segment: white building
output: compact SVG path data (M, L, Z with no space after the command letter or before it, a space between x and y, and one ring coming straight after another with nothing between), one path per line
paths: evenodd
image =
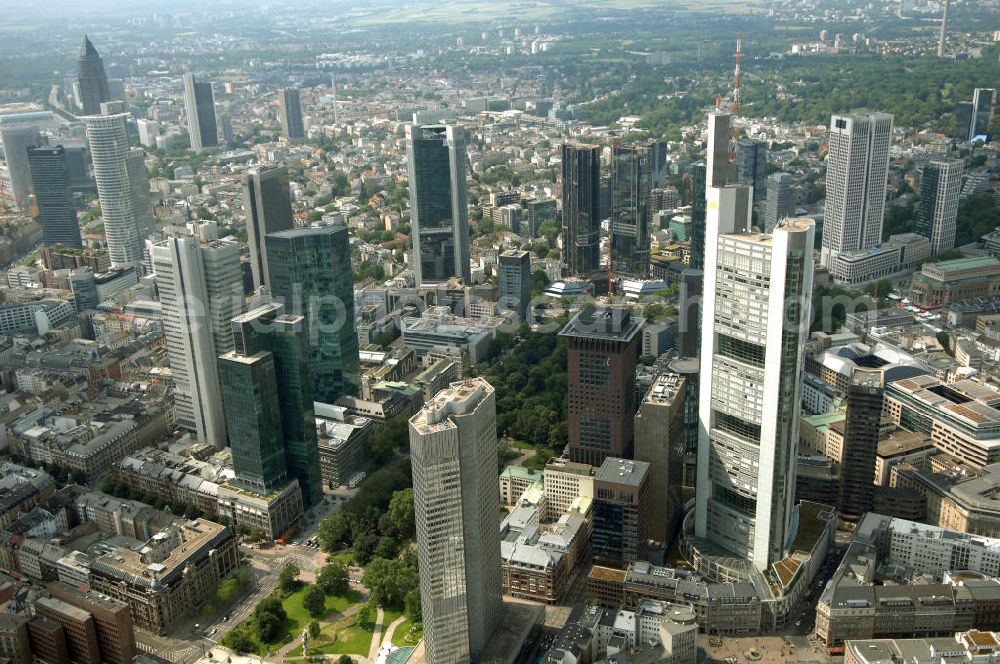
M476 659L500 623L502 611L501 593L500 516L497 501L497 446L495 392L491 385L479 377L446 387L410 419L409 424L422 608L427 662L467 662Z
M230 320L243 311L242 276L239 259L240 247L238 243L222 241L203 243L192 236L170 238L152 246L152 261L163 310L163 326L175 389L174 396L178 423L196 433L199 439L221 448L227 444L226 428L218 376L217 357L234 349Z
M830 121L826 181L826 195L821 260L823 266L833 269L833 259L838 253L868 249L879 244L881 240L893 116L884 112L856 115L833 115Z

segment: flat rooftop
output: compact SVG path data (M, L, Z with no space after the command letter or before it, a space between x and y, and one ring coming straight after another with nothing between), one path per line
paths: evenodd
M644 319L632 317L628 309L616 307L587 307L571 319L559 334L563 336L588 339L602 339L626 343L632 340L643 326Z
M640 486L648 474L649 464L645 462L609 457L603 463L595 476L595 480L633 487Z

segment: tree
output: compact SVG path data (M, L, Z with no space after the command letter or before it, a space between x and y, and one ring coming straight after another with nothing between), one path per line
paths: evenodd
M328 595L343 595L349 590L349 571L343 564L337 563L331 563L322 567L317 577L317 583Z
M422 622L422 609L420 592L418 588L413 588L404 596L404 608L406 616L413 622Z
M372 532L362 532L357 537L353 546L353 551L354 557L358 564L363 566L367 564L375 554L381 538L376 534Z
M300 572L299 568L295 565L289 562L281 571L279 577L279 585L283 592L289 593L295 590L298 586L298 576Z
M319 618L325 615L326 611L325 601L326 595L323 588L317 584L309 586L303 595L302 604L312 617Z
M260 602L256 608L254 614L258 639L262 642L269 643L279 640L283 635L283 623L287 619L287 615L279 599L273 596L269 596Z
M399 539L413 538L415 531L415 518L413 496L413 491L410 487L403 490L394 492L387 511L380 521L379 528L381 533L386 536L390 536Z
M341 655L338 659L336 664L354 664L354 660L348 655Z
M337 551L345 545L353 541L353 531L349 513L343 510L321 521L317 531L317 535L321 548L325 551L330 552Z
M314 639L318 638L321 632L321 627L318 621L311 621L309 625L308 631L310 638Z
M251 636L244 629L235 629L227 634L223 643L235 652L239 654L251 653L255 651L256 647Z
M366 567L363 577L363 583L368 588L372 601L383 607L401 607L406 594L418 585L417 571L411 560L373 558Z

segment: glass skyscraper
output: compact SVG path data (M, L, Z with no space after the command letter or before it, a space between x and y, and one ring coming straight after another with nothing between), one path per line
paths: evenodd
M650 201L652 185L651 173L653 148L647 145L631 146L613 146L612 151L611 180L612 188L612 204L611 229L612 257L617 275L643 279L648 278L650 245Z
M61 146L28 148L27 152L38 211L36 219L41 224L43 231L43 244L48 245L61 244L82 249L82 239L74 205L65 149Z
M267 233L294 229L287 171L286 166L279 166L255 168L243 176L243 197L252 276L255 290L268 284L267 257L265 245Z
M183 76L184 91L183 96L189 134L191 151L199 151L208 147L215 147L219 146L217 123L214 104L214 97L211 82L197 82L193 74L189 72Z
M358 341L354 321L353 281L348 230L343 226L322 226L269 233L266 237L270 291L273 297L284 304L287 312L305 316L314 396L315 401L332 404L341 396L357 394L360 382Z
M563 217L562 226L566 267L571 275L588 277L600 269L600 147L595 145L563 144L561 148L562 156L562 197Z
M465 147L464 129L453 125L405 125L413 245L414 269L417 287L439 284L457 276L467 284L471 284L471 271L469 259L469 236L467 212Z
M110 100L110 96L107 77L102 58L88 37L84 36L78 56L78 81L80 100L84 115L98 115L101 111L100 104Z

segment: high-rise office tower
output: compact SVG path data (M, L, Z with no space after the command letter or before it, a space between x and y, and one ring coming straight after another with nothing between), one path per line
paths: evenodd
M42 145L42 140L37 124L28 122L4 123L0 120L0 140L3 144L5 161L7 162L15 206L23 210L27 210L29 206L29 199L32 187L30 164L27 155L28 148Z
M674 512L680 508L680 491L683 481L683 463L686 446L684 423L684 403L685 389L684 378L676 374L670 373L657 376L642 402L635 417L635 460L649 463L649 525L648 534L652 539L665 544L669 543L667 527Z
M52 147L36 147L27 149L27 155L32 175L32 179L38 213L36 219L43 229L43 245L63 244L82 249L82 239L73 199L64 148L60 145Z
M770 236L750 233L745 225L749 218L749 196L717 199L714 207L710 188L700 379L700 419L694 536L761 571L782 558L791 535L802 380L803 349L810 323L810 294L812 290L814 225L811 219L790 219L778 225Z
M303 139L305 135L300 93L299 88L282 88L278 93L280 108L280 121L284 136L290 139Z
M740 184L749 185L753 190L755 208L763 209L767 184L767 142L746 138L742 138L736 142L736 158L737 180Z
M955 115L955 125L954 138L959 141L963 142L971 140L973 130L974 106L972 102L963 101L956 104Z
M497 507L496 405L494 388L482 378L473 378L444 388L409 421L409 428L422 611L427 662L458 663L474 661L501 622L500 516Z
M666 143L662 141L651 141L648 143L650 155L650 174L651 188L655 189L665 187L667 183L668 170L669 164L667 158L668 153Z
M831 267L837 254L844 252L872 248L881 242L893 116L884 112L855 115L833 115L830 124L826 179L826 198L823 227L821 261L824 266Z
M690 265L692 269L702 270L704 268L705 240L706 206L707 166L706 162L699 162L692 166L690 174L690 199L692 223L691 240L691 252Z
M218 372L218 356L233 349L233 333L230 321L243 310L242 280L239 262L240 245L234 242L218 241L203 243L191 236L169 238L152 246L151 258L163 312L162 319L174 388L174 398L178 424L196 434L199 439L221 448L226 445L227 439Z
M250 263L255 291L268 283L266 237L268 233L294 229L294 225L288 181L287 168L283 165L251 169L242 177L244 210L246 217L246 226L250 256Z
M286 312L305 316L310 348L310 370L313 381L313 398L319 402L333 404L340 396L357 394L360 383L358 336L356 332L350 245L347 228L343 226L321 226L323 227L295 229L266 234L266 245L270 292L276 300L284 303Z
M221 129L223 143L227 146L231 146L235 145L235 136L233 127L232 116L228 113L218 115L218 122Z
M730 155L730 143L732 139L731 116L727 113L714 112L708 115L706 175L706 187L720 187L736 183L738 174L736 166L732 161Z
M520 321L528 321L531 296L531 270L530 255L527 251L511 249L502 253L498 258L498 302L502 310L512 310L517 312Z
M561 148L562 231L566 266L570 275L588 277L600 269L600 235L601 219L599 211L600 205L600 147L595 145L563 144Z
M220 357L220 374L235 471L238 479L258 490L268 490L283 485L286 477L298 479L307 508L317 505L322 499L322 485L309 364L306 326L304 317L283 314L283 305L269 302L232 320L235 350ZM271 421L277 411L277 422Z
M650 465L645 462L612 457L606 457L594 477L593 521L592 530L592 553L594 563L598 565L621 568L632 562L646 560L651 525Z
M993 115L993 111L996 92L994 89L984 88L976 88L974 92L973 103L973 121L971 129L970 141L980 136L984 136L989 137L989 128Z
M878 449L879 427L882 413L884 384L884 375L881 369L855 368L847 392L846 402L847 406L840 463L841 480L837 510L839 515L846 520L857 521L866 513L872 510L873 503L875 466Z
M77 78L80 104L84 115L96 115L100 113L100 103L111 100L107 76L101 57L89 38L85 35L79 51L77 63Z
M200 151L206 148L219 146L218 132L214 100L214 95L211 82L197 82L193 73L189 72L183 75L184 92L183 96L191 150Z
M700 309L703 281L703 271L699 269L688 268L683 270L680 275L678 295L678 305L679 309L677 347L680 357L697 357L700 347L699 339L700 317Z
M781 220L794 214L796 205L796 195L793 186L793 179L791 175L786 173L775 173L767 177L766 198L766 205L764 215L764 230L769 233Z
M633 318L626 309L588 307L572 318L559 334L567 338L568 408L567 420L569 453L572 461L598 466L609 456L631 458L633 449L634 416L636 411L635 376L643 319Z
M951 250L955 244L957 214L962 183L963 160L933 160L924 167L920 185L920 197L915 210L916 232L930 239L932 255Z
M612 146L611 161L612 208L610 231L612 248L611 253L617 275L648 279L649 269L650 231L651 164L653 149L648 145L616 146Z
M118 601L88 589L70 585L61 581L49 584L48 589L53 597L87 612L93 618L102 664L131 664L137 656L136 641L132 617L128 606Z
M419 125L408 124L405 129L414 261L413 269L418 287L434 286L454 277L460 277L466 285L471 283L467 210L465 136L462 127L451 125Z
M152 212L149 206L148 183L140 149L136 152L129 147L127 124L128 114L89 116L84 118L89 142L109 253L113 267L140 267L142 260L142 246L145 235L152 222Z

